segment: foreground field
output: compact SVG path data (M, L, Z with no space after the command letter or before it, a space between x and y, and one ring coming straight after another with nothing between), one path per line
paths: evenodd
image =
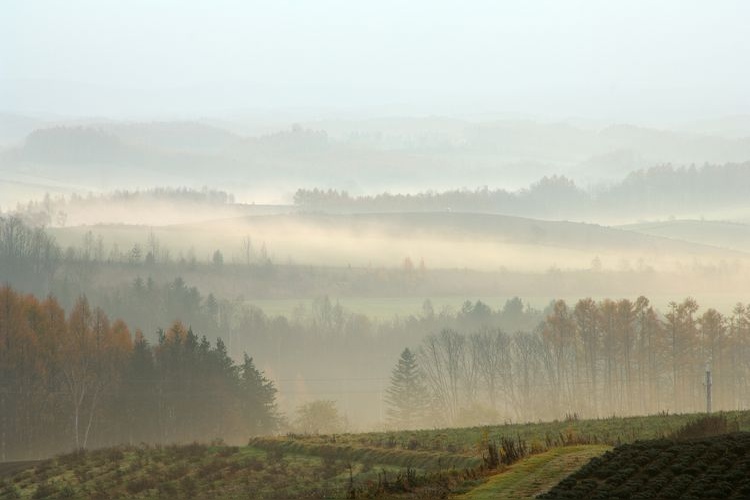
M517 500L536 497L550 488L590 460L608 451L611 447L600 445L579 445L581 446L558 447L538 455L534 455L511 466L506 470L493 476L484 484L456 498L460 500Z
M594 459L542 497L549 500L586 498L593 499L743 499L750 498L750 433L736 433L717 437L694 439L681 442L670 440L644 441L621 446L599 458Z
M593 457L603 453L614 445L670 436L701 415L657 415L647 417L615 418L469 428L318 436L284 436L253 439L245 446L191 444L179 446L128 446L63 455L34 464L20 472L10 467L5 477L0 476L0 498L149 498L250 498L254 499L343 498L393 498L438 499L458 496L465 500L488 498L523 498L542 493ZM733 430L750 430L750 411L725 413L721 419ZM495 461L490 460L493 445L497 452Z
M660 415L590 419L579 419L574 415L567 419L550 422L524 423L458 428L388 432L377 432L336 435L336 446L356 448L360 447L433 452L439 452L479 458L483 450L483 443L501 436L516 438L525 441L533 453L555 447L582 444L601 444L613 446L638 440L655 439L668 436L692 421L701 418L705 414L660 414ZM287 437L255 440L257 444L287 446L291 443L298 449L310 448L330 442L330 436L298 435L291 439ZM723 412L727 421L733 424L737 430L750 430L750 411Z

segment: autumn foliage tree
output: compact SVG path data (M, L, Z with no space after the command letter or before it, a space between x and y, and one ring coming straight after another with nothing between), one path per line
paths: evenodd
M689 297L679 302L672 302L663 314L656 310L645 296L634 299L581 299L571 308L563 299L552 302L546 312L546 317L535 330L491 337L483 330L465 333L449 330L425 338L420 349L420 361L434 414L444 416L444 425L456 424L459 411L485 403L497 410L499 419L552 419L575 415L595 417L656 413L661 411L680 412L703 411L706 407L705 370L710 367L713 375L713 409L748 408L750 400L750 307L739 303L729 316L711 308L701 313L697 302Z
M151 346L139 331L133 338L127 325L118 319L112 322L101 308L92 307L85 297L80 297L68 315L51 296L41 302L32 295L23 295L6 286L0 288L0 460L44 457L55 452L127 442L180 442L218 438L244 440L250 435L273 431L276 424L274 385L256 369L248 357L241 366L234 363L220 339L214 345L177 321L160 336L157 346Z

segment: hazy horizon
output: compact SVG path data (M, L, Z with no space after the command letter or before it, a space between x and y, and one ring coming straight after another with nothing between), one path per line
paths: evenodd
M545 121L577 119L665 126L750 113L750 69L741 61L750 44L742 34L750 8L744 1L708 5L698 2L622 2L605 4L584 2L521 2L460 4L456 2L362 3L335 2L297 3L219 2L208 7L176 2L81 2L9 2L0 21L1 110L24 115L129 119L229 117L248 112L290 111L295 120L403 115L480 116L524 117Z

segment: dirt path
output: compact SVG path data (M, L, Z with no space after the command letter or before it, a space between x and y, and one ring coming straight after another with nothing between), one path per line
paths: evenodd
M594 457L602 454L612 448L606 446L594 445L574 446L557 448L541 454L532 456L511 466L506 470L490 478L488 482L456 498L462 500L488 500L511 499L525 499L532 498L548 490Z

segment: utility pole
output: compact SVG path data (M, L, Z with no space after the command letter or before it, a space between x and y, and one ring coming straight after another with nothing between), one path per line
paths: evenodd
M710 364L707 363L706 368L706 379L705 383L706 389L706 411L709 415L712 410L712 395L711 391L712 387L712 377L711 373Z
M6 417L5 398L5 394L4 389L0 389L0 417L2 420L2 427L0 439L0 462L4 462L7 460L6 451L6 423L7 425Z

